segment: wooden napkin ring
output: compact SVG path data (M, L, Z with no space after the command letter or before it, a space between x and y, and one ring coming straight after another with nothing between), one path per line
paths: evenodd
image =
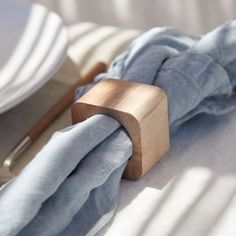
M127 131L133 143L133 154L128 163L123 175L124 178L131 180L137 180L142 176L163 156L164 156L169 149L169 134L167 97L163 91L159 87L115 79L107 79L100 82L92 88L72 105L72 119L73 123L81 122L96 114L106 114L116 119Z

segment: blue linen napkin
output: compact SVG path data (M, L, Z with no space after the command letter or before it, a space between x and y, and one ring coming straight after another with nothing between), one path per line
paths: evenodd
M114 213L118 201L120 178L128 160L132 153L132 144L125 130L113 119L104 115L96 115L79 124L70 127L54 134L49 142L26 167L17 178L11 181L0 189L0 235L64 235L95 235L110 219ZM113 62L107 73L97 76L95 83L109 77L114 77L159 86L166 92L168 97L169 119L170 128L172 134L185 122L194 116L202 112L217 115L223 114L236 108L231 99L236 82L236 62L236 19L232 21L201 37L193 37L168 28L155 28L145 33L134 41L127 50ZM78 90L77 97L82 96L93 84ZM142 95L138 99L142 99Z

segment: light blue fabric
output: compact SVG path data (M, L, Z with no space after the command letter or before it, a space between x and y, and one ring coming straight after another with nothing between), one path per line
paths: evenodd
M113 119L104 115L97 115L81 123L54 134L49 142L27 166L17 178L0 189L0 235L31 235L51 235L94 235L108 222L114 213L118 200L120 178L127 162L132 153L132 144L125 130ZM236 20L232 21L202 37L191 37L168 28L155 28L142 35L133 42L128 49L113 62L107 74L101 74L96 78L96 82L109 77L115 77L160 86L167 94L169 102L169 121L172 133L176 131L185 121L202 112L218 115L228 112L236 108L231 100L233 88L236 83L236 61ZM92 85L83 88L78 91L78 97L88 90ZM141 95L136 100L142 99Z

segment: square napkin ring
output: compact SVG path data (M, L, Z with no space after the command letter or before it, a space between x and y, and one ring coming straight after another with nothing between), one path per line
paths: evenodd
M72 105L72 122L74 123L81 122L96 114L106 114L116 119L127 131L133 143L133 155L129 160L123 175L124 179L137 180L147 172L160 158L166 154L169 149L169 134L167 97L163 90L155 86L154 86L117 79L107 79L100 82L92 88Z

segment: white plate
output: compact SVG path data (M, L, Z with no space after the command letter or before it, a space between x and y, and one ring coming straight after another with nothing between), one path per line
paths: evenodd
M0 113L4 112L18 104L27 98L35 92L52 77L55 72L62 63L65 57L68 43L67 34L62 22L59 16L40 5L36 4L31 5L14 0L8 0L6 1L0 1Z

